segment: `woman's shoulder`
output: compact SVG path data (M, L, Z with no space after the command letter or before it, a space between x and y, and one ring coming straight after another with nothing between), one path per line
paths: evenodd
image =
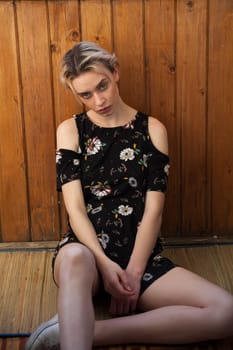
M148 130L150 137L151 140L154 146L162 152L166 154L168 154L168 140L167 131L165 125L160 121L156 118L152 116L149 116L148 119Z
M72 129L75 125L75 120L74 116L73 116L69 118L64 120L58 125L57 130L61 129L62 130L67 130Z
M73 150L74 145L76 149L77 146L78 138L78 131L76 126L76 122L74 117L71 117L61 122L57 128L57 137L58 147L62 147L65 148L71 146Z
M166 132L166 128L164 124L157 118L153 116L148 116L148 127L152 130L154 131L152 132Z

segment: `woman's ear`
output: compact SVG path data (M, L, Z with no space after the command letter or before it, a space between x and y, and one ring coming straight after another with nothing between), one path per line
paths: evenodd
M118 66L115 66L113 74L115 82L118 82L119 80L119 70Z

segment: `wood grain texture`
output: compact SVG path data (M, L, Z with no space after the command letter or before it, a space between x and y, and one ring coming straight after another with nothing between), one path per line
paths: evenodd
M147 84L146 89L149 102L148 112L153 116L157 117L167 127L169 142L170 170L169 191L168 189L162 232L170 236L174 234L180 232L180 202L181 198L177 194L177 188L179 188L180 169L179 162L179 142L177 124L177 120L175 112L175 87L176 77L175 54L175 13L174 11L175 1L166 0L168 1L147 1L145 4L145 48L146 66Z
M232 340L222 340L217 342L210 342L199 344L184 345L176 346L163 346L155 345L151 346L135 345L119 346L99 347L95 349L102 350L233 350ZM0 350L23 350L28 338L24 337L22 338L17 338L11 339L12 338L0 339Z
M210 230L214 233L224 233L229 234L232 232L233 222L232 200L233 196L233 155L232 148L233 126L233 96L232 92L233 84L233 71L232 67L233 57L233 2L225 0L219 2L215 0L210 2L209 15L209 69L208 80L209 84L208 97L208 166L210 181L210 218L209 216Z
M1 240L6 242L9 241L20 241L29 240L29 227L30 215L28 210L26 162L24 150L24 125L21 100L22 94L22 90L20 84L20 72L18 64L17 36L13 4L9 1L3 1L0 7L0 18L1 28L5 29L0 31L0 132L0 210Z
M87 41L95 42L107 50L111 52L113 51L112 32L112 11L111 2L108 0L101 0L97 2L94 0L88 1L81 1L81 17L82 19L81 24L82 40Z
M42 322L50 318L56 313L57 289L52 279L51 272L51 260L53 255L53 251L42 251L6 252L0 251L0 269L1 281L0 298L1 302L0 313L0 334L13 333L29 333ZM219 246L187 248L172 248L164 250L164 255L172 259L177 263L195 272L233 293L233 273L232 269L233 251L233 245L224 246L219 244ZM227 340L213 341L197 344L174 346L145 345L139 344L123 346L100 347L97 349L108 350L181 350L233 350L233 339ZM26 338L14 339L0 339L0 350L10 349L14 350L23 348ZM100 296L95 302L96 318L101 319L108 317L107 311L106 296ZM25 250L29 247L25 245Z
M114 51L115 51L120 63L120 80L119 85L122 97L129 104L138 110L146 111L145 67L144 46L143 13L143 4L141 1L133 0L121 0L117 1L113 1L113 21Z
M206 166L206 104L206 37L207 15L207 1L178 1L177 6L177 96L179 96L177 103L177 115L179 119L181 146L181 164L182 222L182 230L196 235L205 233L206 229L206 176L205 166Z
M0 4L0 17L2 29L0 33L0 139L0 242L57 240L66 229L66 216L61 196L56 194L55 173L55 136L57 124L84 109L78 104L71 93L59 83L59 67L61 58L69 48L81 40L93 40L118 55L120 65L120 89L123 99L137 109L159 118L167 127L169 138L171 164L169 186L162 230L163 236L187 238L195 236L200 237L231 236L233 232L232 136L233 128L233 101L232 97L233 79L232 67L233 55L233 1L137 0L16 0L12 1L2 0Z
M50 53L49 50L47 12L46 2L42 1L37 2L31 1L21 1L17 3L17 12L19 28L19 44L21 63L23 94L23 106L25 121L26 147L27 151L29 192L29 203L31 211L31 234L32 240L55 239L58 237L58 218L57 197L55 183L55 171L54 154L55 148L54 125L54 112L52 102Z
M79 6L77 1L48 1L50 41L50 47L52 58L53 82L54 106L55 111L56 127L64 120L70 117L74 114L82 111L82 106L78 104L70 90L65 87L61 84L59 75L61 59L66 52L79 42L81 38L79 22Z
M79 10L79 6L77 1L67 0L69 1L49 1L48 4L49 24L50 36L50 48L52 60L53 84L53 93L56 128L63 120L70 118L75 114L81 112L83 109L82 105L77 102L70 89L61 84L60 77L60 68L61 60L64 54L80 41ZM58 195L59 214L60 222L59 234L61 237L67 228L67 216L61 194Z
M56 296L57 290L51 275L51 259L54 253L43 251L41 252L8 252L0 253L0 272L3 279L2 287L0 292L0 296L3 301L1 304L1 320L0 333L27 333L43 320L50 318L56 309Z

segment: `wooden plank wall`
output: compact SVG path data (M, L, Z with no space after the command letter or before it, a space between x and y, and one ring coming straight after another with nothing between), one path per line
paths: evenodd
M114 50L119 58L121 70L120 87L124 100L136 108L159 118L167 126L170 142L171 174L163 227L163 235L168 237L215 236L229 236L233 234L233 187L232 174L233 158L232 145L233 123L233 100L232 96L233 80L233 2L229 0L84 0L21 0L7 1L1 0L0 5L0 213L0 238L1 242L57 240L65 228L65 216L61 198L56 194L54 156L56 127L61 121L82 109L76 102L71 94L59 82L59 63L62 55L79 40L95 41L110 51Z

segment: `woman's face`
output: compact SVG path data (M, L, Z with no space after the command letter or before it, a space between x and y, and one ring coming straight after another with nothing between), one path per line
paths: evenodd
M116 70L112 73L106 68L102 65L100 65L97 70L88 71L83 73L72 81L73 91L75 94L88 109L93 111L100 115L111 115L114 110L114 108L119 100L119 92L117 84L119 77L118 71Z

